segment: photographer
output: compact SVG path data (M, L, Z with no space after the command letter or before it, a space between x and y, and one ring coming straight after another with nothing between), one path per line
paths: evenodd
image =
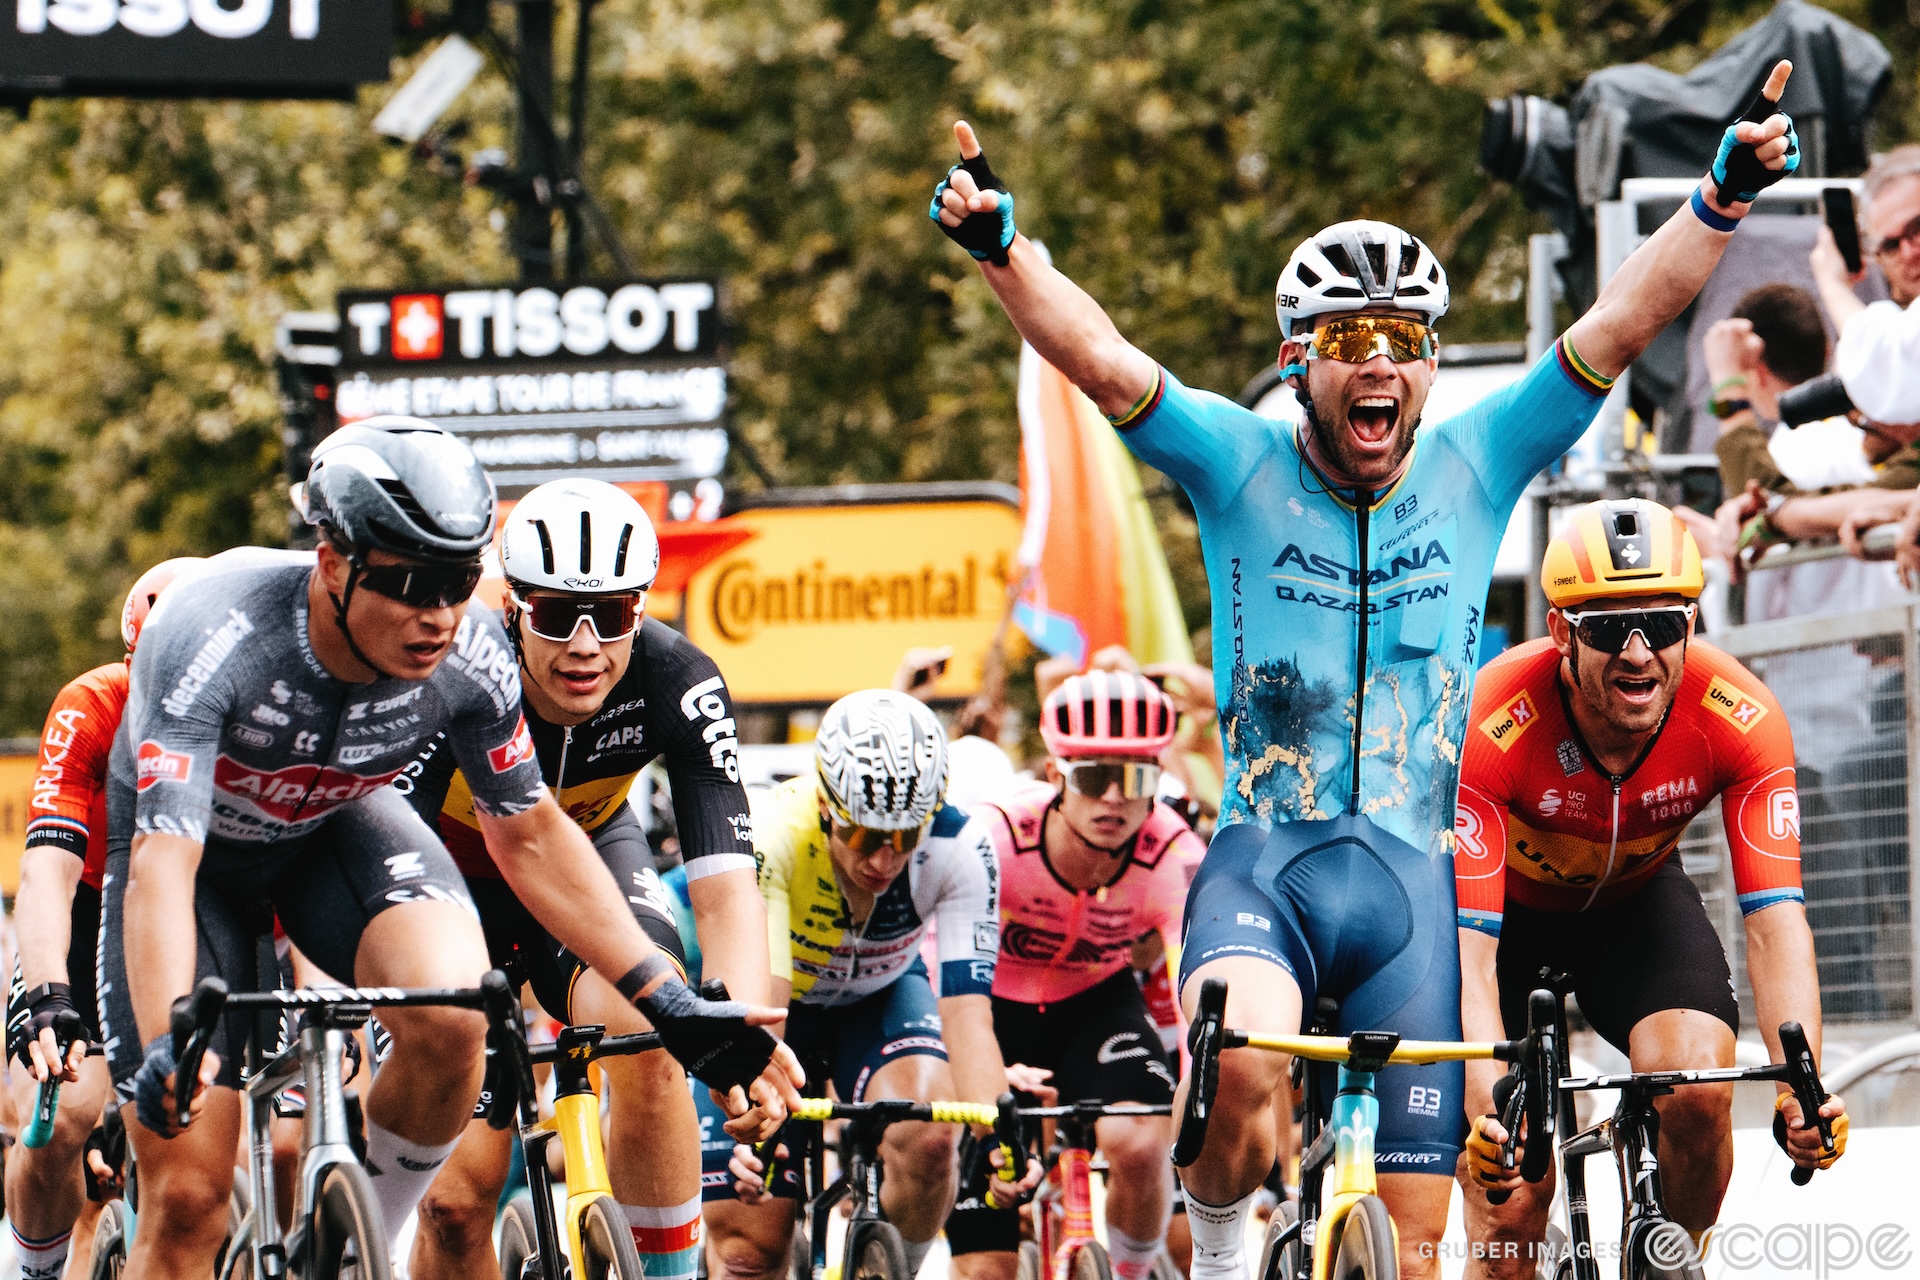
M1840 335L1833 366L1858 409L1870 419L1893 423L1920 423L1920 265L1920 144L1908 144L1877 156L1862 180L1860 224L1863 253L1880 264L1892 301L1862 304L1852 291L1866 271L1849 273L1830 231L1823 229L1809 261L1823 299Z

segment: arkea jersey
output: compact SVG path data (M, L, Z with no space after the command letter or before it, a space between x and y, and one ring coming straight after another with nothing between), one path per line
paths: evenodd
M1474 703L1457 813L1456 883L1460 925L1498 936L1505 899L1544 911L1576 911L1620 902L1648 880L1675 849L1694 816L1719 795L1742 914L1801 899L1799 810L1791 735L1784 713L1766 687L1734 658L1699 640L1690 641L1676 697L1651 750L1630 775L1616 781L1599 770L1567 713L1558 652L1544 637L1507 652L1486 667Z
M1444 422L1421 426L1403 478L1361 510L1354 491L1333 491L1308 461L1295 427L1261 417L1218 395L1190 390L1165 373L1158 395L1120 434L1134 454L1178 481L1194 501L1211 589L1216 689L1227 760L1220 824L1325 819L1349 809L1356 719L1360 720L1360 812L1413 847L1438 853L1450 849L1456 784L1493 561L1513 505L1530 478L1571 446L1597 414L1607 386L1557 344L1525 377Z
M749 804L739 778L737 731L726 684L709 656L665 624L647 617L636 636L628 668L593 719L572 727L549 724L528 704L524 710L542 777L568 815L591 834L624 810L634 778L654 758L664 756L689 880L724 871L755 869ZM394 783L438 830L461 870L470 877L501 878L480 833L472 789L441 734Z
M927 838L909 859L908 866L877 899L865 923L856 927L838 881L818 810L815 777L811 771L753 797L754 842L761 860L759 882L768 910L768 932L772 974L790 982L793 1003L822 1006L846 1005L878 992L897 980L918 959L929 922L937 921L938 996L991 994L998 950L998 876L992 844L983 826L949 804L937 810Z
M105 861L106 829L106 778L113 739L121 721L129 690L128 664L122 660L93 669L69 682L58 694L47 717L40 742L39 759L31 786L25 848L58 847L83 860L82 882L96 889L101 887Z
M133 662L128 705L110 762L113 783L134 789L134 830L259 847L309 834L335 809L389 784L432 736L445 729L453 754L474 784L475 799L490 812L507 815L529 809L545 795L528 730L521 716L518 666L496 619L480 608L464 613L445 657L427 680L348 683L327 672L308 642L308 585L314 554L243 548L213 557L196 576L176 582L153 607Z
M1165 945L1167 968L1177 971L1186 890L1206 845L1170 807L1156 802L1112 883L1093 891L1077 891L1058 878L1044 849L1046 820L1058 805L1059 789L1044 783L1028 782L1004 802L983 804L974 810L973 822L983 824L993 843L1001 875L1000 951L994 984L994 996L1032 1004L1060 1001L1090 989L1130 965L1133 942L1157 932Z

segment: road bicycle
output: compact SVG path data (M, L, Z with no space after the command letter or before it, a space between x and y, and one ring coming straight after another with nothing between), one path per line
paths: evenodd
M886 1128L905 1121L991 1126L1004 1162L996 1177L1016 1182L1025 1175L1026 1159L1012 1093L1002 1094L997 1106L949 1101L917 1102L906 1099L879 1099L855 1104L805 1097L791 1112L791 1120L818 1125L830 1121L846 1121L837 1143L839 1174L827 1183L824 1142L817 1134L803 1165L806 1192L807 1280L827 1280L828 1227L833 1210L844 1198L852 1201L839 1275L840 1280L913 1280L901 1234L883 1215L880 1198L883 1170L879 1150ZM771 1186L778 1137L754 1148Z
M1322 1072L1303 1071L1307 1103L1302 1125L1299 1208L1291 1214L1277 1211L1270 1226L1258 1280L1398 1280L1396 1232L1385 1204L1378 1196L1373 1146L1379 1112L1373 1077L1389 1063L1434 1064L1447 1061L1498 1060L1518 1064L1530 1087L1523 1104L1530 1132L1552 1136L1558 1055L1553 1024L1531 1019L1526 1039L1492 1042L1406 1041L1389 1031L1357 1031L1343 1037L1322 1034L1282 1035L1234 1030L1225 1026L1226 983L1218 978L1204 980L1191 1030L1192 1064L1189 1089L1173 1151L1175 1166L1188 1167L1201 1155L1218 1085L1220 1053L1228 1049L1249 1048L1289 1054L1298 1059L1337 1064L1337 1088L1331 1099L1324 1096ZM1545 1174L1548 1152L1525 1151L1521 1159L1521 1174L1536 1182ZM1317 1006L1316 1027L1331 1021L1331 1001ZM1330 1176L1331 1195L1322 1195Z
M497 1046L518 1032L519 1008L504 974L490 970L477 988L435 989L365 988L314 988L232 993L219 977L202 978L191 995L174 1004L172 1028L176 1059L176 1113L185 1117L202 1062L222 1016L229 1011L271 1016L253 1018L246 1041L242 1082L242 1120L246 1153L244 1212L216 1272L221 1280L337 1280L347 1274L362 1280L391 1280L387 1232L367 1174L355 1154L343 1069L347 1039L377 1008L440 1005L481 1010L487 1017L489 1047ZM302 1088L301 1172L291 1232L283 1235L277 1211L271 1120L287 1108L275 1100L297 1082ZM302 1014L294 1042L269 1060L263 1045L273 1042L283 1014ZM510 1116L489 1114L489 1121L503 1128Z
M1021 1120L1055 1120L1057 1137L1046 1152L1046 1172L1032 1201L1037 1239L1020 1243L1017 1280L1112 1280L1111 1261L1094 1233L1091 1179L1096 1169L1094 1131L1097 1120L1108 1117L1170 1115L1170 1105L1110 1104L1094 1101L1081 1101L1070 1105L1017 1108ZM1157 1273L1171 1275L1171 1263L1163 1253Z
M1671 1219L1665 1206L1657 1153L1659 1121L1653 1100L1686 1085L1748 1081L1781 1081L1790 1085L1804 1116L1814 1117L1825 1151L1834 1151L1831 1122L1817 1113L1827 1096L1802 1025L1788 1020L1778 1028L1785 1061L1761 1067L1693 1069L1560 1078L1556 1098L1561 1187L1568 1208L1565 1248L1549 1241L1548 1274L1555 1280L1600 1280L1591 1235L1585 1167L1587 1157L1610 1152L1616 1160L1625 1210L1619 1267L1622 1280L1703 1280L1701 1262L1688 1234ZM1512 1072L1496 1083L1494 1100L1507 1133L1506 1159L1512 1162L1522 1114L1529 1114L1531 1082ZM1567 1044L1566 975L1547 975L1551 987L1532 993L1529 1018L1552 1019L1557 1044ZM1577 1133L1576 1093L1618 1089L1620 1099L1612 1115ZM1806 1185L1815 1170L1795 1165L1790 1172L1794 1185ZM1489 1191L1491 1203L1504 1203L1510 1192ZM1527 1141L1517 1146L1530 1157L1534 1146L1529 1128Z
M601 1132L599 1102L588 1075L591 1063L605 1057L640 1053L661 1048L660 1036L651 1032L606 1038L604 1026L588 1024L563 1028L552 1045L530 1048L518 1039L528 1065L516 1106L529 1186L509 1203L501 1222L498 1256L503 1280L618 1280L642 1280L643 1270L624 1212L613 1195ZM562 1253L547 1150L557 1138L564 1154L566 1247ZM542 1121L538 1115L529 1068L535 1063L552 1063L555 1081L555 1115ZM511 1075L520 1079L523 1073L515 1066Z

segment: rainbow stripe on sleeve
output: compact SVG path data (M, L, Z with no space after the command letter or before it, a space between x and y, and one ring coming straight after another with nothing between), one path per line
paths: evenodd
M1107 417L1110 424L1117 429L1124 430L1139 423L1156 408L1164 396L1165 386L1164 370L1156 364L1153 382L1145 394L1130 408L1121 415Z
M1586 363L1564 335L1554 344L1554 351L1561 370L1574 385L1594 396L1604 396L1609 393L1615 382L1615 378L1603 376Z

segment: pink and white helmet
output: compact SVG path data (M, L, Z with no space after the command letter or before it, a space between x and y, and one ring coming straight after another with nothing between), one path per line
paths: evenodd
M1178 715L1165 693L1147 679L1129 672L1095 670L1068 678L1047 697L1040 715L1040 731L1049 754L1058 759L1110 756L1155 760L1174 738Z

